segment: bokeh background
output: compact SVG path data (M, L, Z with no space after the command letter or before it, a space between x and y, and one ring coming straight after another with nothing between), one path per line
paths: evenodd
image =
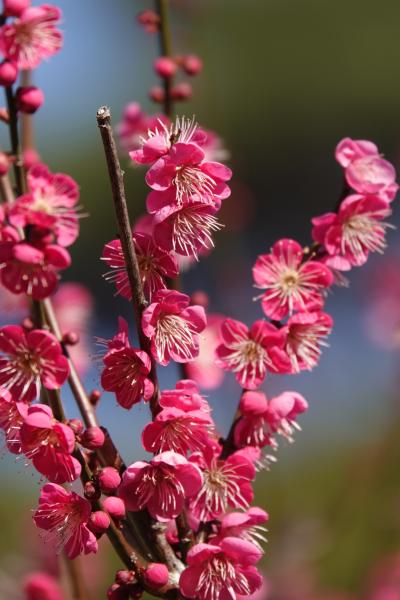
M251 268L258 253L265 252L278 237L293 237L306 245L310 240L310 217L333 209L341 189L341 172L332 155L336 144L343 136L375 140L388 159L398 166L400 153L399 1L390 0L170 0L175 52L199 54L204 60L205 70L194 82L194 99L177 110L219 133L229 150L234 177L232 198L225 202L221 219L227 226L216 238L216 250L183 278L187 293L204 288L211 296L211 309L249 322L261 316L260 306L253 302ZM399 568L400 534L400 410L398 333L400 329L400 233L390 229L386 256L373 256L365 267L349 274L349 289L336 288L326 304L335 321L335 329L317 370L297 377L271 378L264 388L269 395L291 388L301 392L311 404L294 445L280 447L278 464L260 475L257 484L258 502L270 512L265 572L271 583L272 600L378 599L374 590L394 579L393 595L379 596L380 600L400 600ZM116 227L95 115L98 105L109 104L116 124L126 103L135 100L151 111L146 91L157 82L151 66L158 51L157 40L139 28L134 15L152 4L147 0L58 0L64 16L65 49L35 73L35 82L45 90L46 103L35 119L36 144L43 159L54 170L70 173L80 184L82 204L91 217L81 221L81 237L72 249L74 262L64 279L83 282L92 292L96 307L90 323L90 336L108 337L115 329L118 314L132 320L128 304L112 295L114 290L103 279L104 266L99 259L104 243L115 237ZM35 567L37 533L29 530L30 509L35 506L40 486L33 469L4 455L1 465L2 489L0 500L0 599L15 597L23 571ZM119 442L126 462L141 457L140 430L148 418L147 408L137 406L129 413L116 406L113 396L104 394L98 413ZM221 390L209 396L217 423L225 433L236 406L239 390L228 375ZM130 211L134 218L142 212L146 193L142 171L132 168L123 157ZM114 564L105 550L102 563L86 565L90 581L103 587L112 581ZM95 343L89 349L94 363L86 378L89 389L99 385ZM173 386L176 375L173 369L161 369L162 385ZM400 208L395 200L392 223L400 224ZM93 598L104 598L103 592L93 591ZM75 415L71 400L67 400L70 415Z

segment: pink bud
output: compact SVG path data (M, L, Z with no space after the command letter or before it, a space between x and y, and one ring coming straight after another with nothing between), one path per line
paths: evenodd
M17 66L13 63L9 61L5 60L0 65L0 85L8 87L12 85L16 80L18 76L18 70Z
M101 470L98 476L98 481L102 492L106 493L110 493L116 490L121 482L121 478L116 468L110 467L106 467Z
M173 87L171 91L171 95L174 100L182 101L187 100L191 98L193 93L191 85L185 82L182 82Z
M25 578L23 586L24 592L24 596L26 600L62 600L63 596L59 585L56 579L44 572L36 572L30 574Z
M96 389L90 393L89 399L92 405L95 406L96 406L99 401L101 397L101 393L100 390Z
M205 307L203 308L207 308L209 303L209 299L208 295L205 291L201 290L199 290L194 292L191 296L191 304L194 305L199 305Z
M21 323L21 326L27 331L31 331L35 326L31 318L30 317L25 317Z
M132 583L136 581L135 571L124 570L120 570L116 572L115 579L115 583L120 585L124 585Z
M40 108L44 101L44 95L41 89L35 86L27 86L18 88L16 94L16 101L17 107L19 111L25 113L32 114Z
M75 419L70 419L68 422L69 427L72 429L75 434L76 435L80 435L82 432L84 428L82 421L80 419L74 418Z
M78 333L73 331L68 331L70 332L65 333L62 340L64 344L69 345L76 345L79 341L79 335Z
M160 24L160 17L155 11L151 10L145 10L138 14L137 18L138 22L142 25L147 33L154 33L158 32Z
M9 158L4 152L0 152L0 176L2 176L6 175L9 169L9 167L10 163Z
M125 509L125 505L124 501L120 498L115 496L110 496L105 499L103 503L104 507L112 517L116 519L120 519L124 518L126 510Z
M19 16L24 10L30 6L32 0L3 0L4 14L7 16Z
M164 90L159 86L153 86L149 91L149 96L151 100L157 103L161 103L164 101L165 95Z
M144 574L144 580L149 587L156 589L162 587L167 584L169 577L169 573L167 568L165 564L159 563L153 563L149 565Z
M129 600L130 596L129 588L127 587L121 586L115 583L107 589L107 599L110 600Z
M84 496L89 500L96 500L100 498L101 497L101 493L97 486L91 481L89 481L85 483L84 488Z
M85 430L81 438L81 442L83 446L90 449L94 449L102 447L105 441L105 436L102 430L98 427L90 427Z
M39 153L35 150L31 148L27 148L27 149L23 151L23 162L26 169L28 169L34 165L39 163L40 161L40 157Z
M102 511L96 511L91 513L88 523L88 527L94 532L99 533L103 533L107 530L110 525L110 517L106 512Z
M174 60L166 55L155 60L153 65L155 71L160 77L165 78L170 78L175 74L177 70L177 66Z
M203 62L198 56L194 55L188 55L183 57L182 62L182 66L186 73L191 76L195 76L201 72L203 68Z

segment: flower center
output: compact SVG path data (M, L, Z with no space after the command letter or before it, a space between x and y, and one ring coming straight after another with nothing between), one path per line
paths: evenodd
M234 564L222 555L218 555L213 557L204 569L200 577L196 590L200 597L210 600L219 600L223 591L227 592L233 599L237 594L246 595L250 595L250 588L247 580L245 576L240 570L236 569Z
M365 254L365 250L372 251L383 252L386 246L385 237L384 239L385 230L389 225L383 222L377 222L371 214L366 213L361 215L353 215L343 224L343 233L341 247L342 254L346 254L347 247L355 257Z
M172 242L173 240L173 249L180 254L187 256L193 256L198 260L198 248L202 247L206 250L212 248L214 244L211 236L213 232L220 230L222 227L215 216L204 211L202 204L191 206L183 209L176 213L173 225Z
M199 196L201 200L206 200L212 199L213 191L215 184L214 180L210 176L203 172L200 168L188 165L182 165L177 168L173 183L176 188L176 195L178 204L181 204L184 196L188 196L189 197L195 194Z
M189 323L184 319L177 315L164 315L158 320L155 337L155 343L161 360L163 360L173 352L190 360L192 355L193 341L193 332Z

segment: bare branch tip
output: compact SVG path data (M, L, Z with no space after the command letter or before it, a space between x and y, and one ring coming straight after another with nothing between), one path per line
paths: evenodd
M106 121L111 119L111 112L109 107L107 106L101 106L97 111L96 115L98 123L100 124Z

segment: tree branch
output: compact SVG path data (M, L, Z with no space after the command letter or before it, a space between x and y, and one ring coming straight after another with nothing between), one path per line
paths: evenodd
M104 149L108 170L119 234L129 282L136 325L140 346L149 356L151 360L151 368L150 377L154 385L154 393L150 403L153 418L159 410L158 404L159 388L155 361L152 355L150 341L142 332L142 314L148 304L144 295L139 266L133 242L131 228L127 206L122 172L119 161L111 123L111 113L109 107L103 106L97 110L97 121L100 131Z

